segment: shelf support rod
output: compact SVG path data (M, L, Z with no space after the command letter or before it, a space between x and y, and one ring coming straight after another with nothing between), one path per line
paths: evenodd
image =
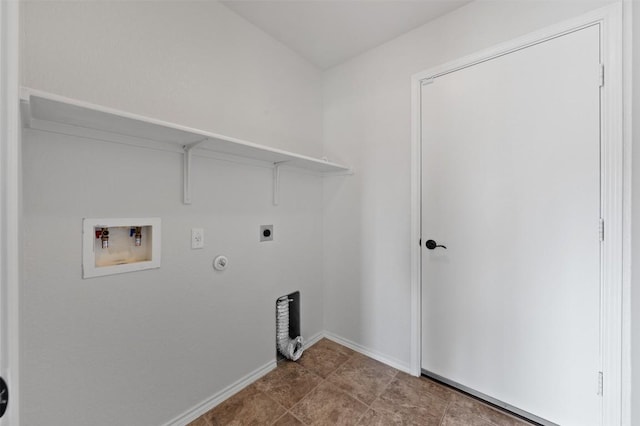
M187 205L191 204L191 176L192 154L192 150L207 140L208 138L199 141L184 145L183 148L184 152L183 159L183 180L184 188L183 197L184 195L183 203Z

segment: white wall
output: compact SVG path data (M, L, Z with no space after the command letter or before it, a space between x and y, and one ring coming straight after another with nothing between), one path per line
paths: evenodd
M368 348L408 368L410 360L410 161L411 78L413 74L575 16L605 4L586 2L537 2L481 1L472 3L334 68L325 72L324 97L324 126L325 154L338 157L353 165L357 174L348 180L325 181L325 329Z
M168 421L275 358L275 300L280 295L301 289L303 335L309 337L322 330L322 178L282 170L280 207L271 206L271 169L195 157L193 205L182 205L182 159L180 155L34 131L24 131L24 279L21 286L21 425L159 425ZM215 2L183 3L149 2L23 3L23 80L27 86L312 155L321 153L321 74L309 64ZM82 217L162 217L163 256L161 269L81 280L81 241ZM190 228L204 227L206 246L203 250L190 250ZM260 224L275 224L274 243L258 243ZM231 266L223 273L215 273L210 264L217 254L227 254Z
M632 243L631 251L632 259L631 284L631 301L632 325L631 329L632 355L631 377L632 394L631 413L632 425L640 424L640 141L640 3L634 1L632 12L632 29L633 33L632 48L632 87L633 91L632 100L632 132L633 136L632 161Z
M164 1L160 2L134 1L83 2L79 1L27 1L22 4L23 14L23 85L127 111L313 156L321 156L322 125L318 118L322 112L320 71L260 30L217 2Z

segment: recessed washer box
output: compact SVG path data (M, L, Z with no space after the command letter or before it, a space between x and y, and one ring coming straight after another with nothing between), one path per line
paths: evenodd
M161 218L84 218L83 223L83 278L88 278L151 269L160 267L161 251Z

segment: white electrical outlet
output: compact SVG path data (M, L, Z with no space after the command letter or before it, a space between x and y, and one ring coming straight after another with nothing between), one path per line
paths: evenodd
M204 247L204 229L200 228L192 228L191 235L191 248L194 249L199 249Z

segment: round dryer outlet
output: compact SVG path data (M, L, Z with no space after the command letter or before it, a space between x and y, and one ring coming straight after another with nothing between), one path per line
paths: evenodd
M222 271L226 269L228 265L228 260L226 256L222 255L218 256L214 259L213 264L214 269L219 270L217 271Z

